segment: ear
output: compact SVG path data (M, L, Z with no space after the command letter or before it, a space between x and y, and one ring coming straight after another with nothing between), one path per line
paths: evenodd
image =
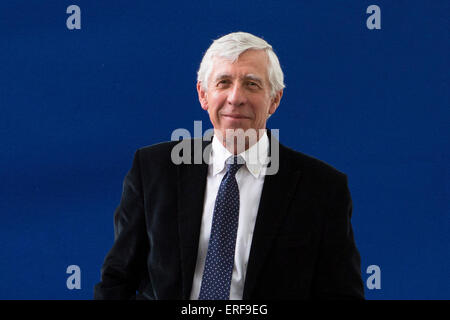
M207 99L207 94L205 90L203 89L200 81L198 81L196 86L198 94L199 101L203 110L208 110Z
M269 109L269 115L271 115L275 112L279 105L281 101L281 99L283 95L283 90L279 90L272 99L272 101L271 105Z

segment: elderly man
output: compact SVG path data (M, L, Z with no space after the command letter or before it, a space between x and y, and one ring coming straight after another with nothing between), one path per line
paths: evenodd
M115 213L115 241L104 262L101 282L94 287L96 299L241 299L339 299L364 298L360 267L360 257L354 241L351 220L352 204L346 176L323 162L287 148L280 144L266 127L267 120L277 109L282 98L284 85L283 74L277 57L268 43L262 39L248 33L238 32L226 35L214 41L203 57L198 74L197 90L201 107L208 112L214 131L212 142L202 142L200 151L208 150L206 160L201 163L175 163L172 152L179 142L168 142L142 148L136 152L132 167L125 178L122 199ZM268 168L276 161L277 167L269 173ZM272 141L277 141L276 153Z

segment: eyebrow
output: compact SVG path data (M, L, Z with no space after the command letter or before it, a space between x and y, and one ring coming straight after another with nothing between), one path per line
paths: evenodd
M247 74L244 78L244 79L249 80L251 80L259 83L262 84L263 82L261 78L253 74Z
M218 74L214 79L215 83L216 82L223 79L230 78L231 78L231 75L226 73L221 73L223 74Z
M262 84L263 82L261 78L253 74L248 74L244 76L244 80L251 80L259 83ZM226 73L221 73L223 74L218 74L214 79L215 82L225 79L232 78L232 77L230 74Z

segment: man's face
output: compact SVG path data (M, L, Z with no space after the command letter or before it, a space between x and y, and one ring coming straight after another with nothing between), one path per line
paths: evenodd
M282 90L278 92L273 98L270 94L271 89L268 77L268 58L266 53L261 50L247 50L239 56L238 60L233 63L227 60L220 58L215 58L208 82L207 91L203 90L201 83L197 83L197 89L201 105L204 110L207 110L215 131L220 131L222 137L226 137L225 133L227 129L241 129L245 130L252 129L265 129L268 116L274 113L278 106L282 95Z

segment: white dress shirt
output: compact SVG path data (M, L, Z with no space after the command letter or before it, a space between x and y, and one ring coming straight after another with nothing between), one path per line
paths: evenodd
M245 160L245 164L238 171L235 176L239 189L240 200L239 211L239 219L231 284L230 295L230 300L241 300L243 295L244 286L248 260L252 241L253 233L262 191L266 169L269 147L269 139L265 132L257 143L239 155ZM226 172L225 162L232 154L215 137L212 142L210 161L208 172L199 242L197 261L195 270L190 298L192 300L197 300L199 295L206 257L211 230L215 202L221 182Z

